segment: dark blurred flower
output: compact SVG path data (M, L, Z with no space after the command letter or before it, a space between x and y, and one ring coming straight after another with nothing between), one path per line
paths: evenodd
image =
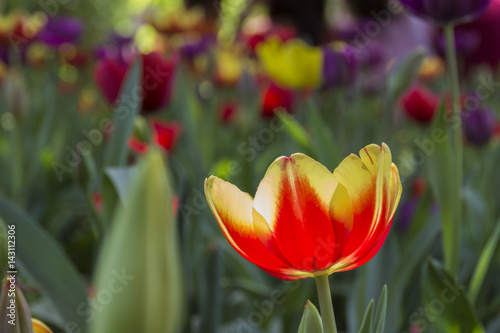
M152 130L152 142L157 145L161 147L168 152L172 150L175 146L182 132L182 125L177 122L168 122L158 119L152 119L150 126ZM146 142L142 141L135 137L131 137L129 141L129 146L132 150L138 154L145 154L148 150L151 145Z
M165 59L159 52L153 52L146 55L141 55L143 64L142 73L142 93L143 97L142 104L142 112L145 113L158 110L165 106L170 100L172 93L174 77L175 77L175 69L177 65L177 55L169 59ZM117 101L121 86L129 66L123 64L117 59L105 59L99 61L94 71L94 77L100 89L110 103L115 104Z
M188 37L184 38L184 41L179 50L182 56L187 60L192 61L199 55L207 51L211 45L216 44L216 39L215 35L208 34L210 35L206 35L194 37Z
M456 27L456 34L459 35L465 33L475 37L477 41L477 45L466 54L458 54L464 59L467 70L479 64L487 64L495 69L498 68L500 60L500 34L497 32L500 31L500 0L492 0L490 5L485 13L475 21L462 25Z
M401 206L398 217L398 229L402 232L406 232L409 228L413 219L414 216L417 210L419 202L419 200L415 198L410 198L410 199L404 202Z
M493 136L497 120L492 110L488 109L480 109L482 108L464 112L462 116L463 122L463 127L465 136L468 142L474 145L478 146L482 146L488 143Z
M135 52L134 45L134 36L126 36L119 34L115 32L110 35L106 44L95 47L93 51L96 58L99 59L106 59L113 58L119 61L124 64L128 64L134 56Z
M266 117L270 117L274 116L274 113L281 110L286 112L291 113L293 105L294 96L292 91L284 89L273 83L271 83L269 87L263 92L262 99L262 115Z
M431 122L438 108L440 101L440 95L435 95L424 87L416 85L410 88L404 94L401 98L401 104L403 108L407 115L418 122L423 123L427 123Z
M234 119L238 112L238 104L235 102L225 102L220 109L220 118L223 123L229 123Z
M422 18L442 24L454 23L470 21L482 14L488 7L490 0L400 0L404 7L414 14Z
M325 46L322 48L323 54L323 69L322 88L326 89L338 86L346 85L354 82L358 71L358 60L355 54L349 46L340 51L335 51L331 46Z
M461 30L457 30L455 34L455 44L457 52L462 57L469 55L476 51L479 46L480 42L480 37L477 32ZM438 33L435 44L437 53L443 57L445 56L446 48L446 42L445 37L443 33Z
M9 53L7 48L0 44L0 60L3 64L8 65L9 63Z
M401 207L399 211L397 220L398 226L399 231L404 232L408 231L419 206L421 198L423 194L426 189L427 185L425 178L421 177L418 177L413 180L411 188L411 197L404 202Z
M108 58L110 59L104 59L98 62L94 70L94 78L101 91L111 104L115 104L118 98L119 93L121 85L127 71L127 66L119 62L115 59Z
M38 39L48 45L53 47L57 47L63 44L76 44L79 40L83 31L84 27L82 21L76 18L68 17L49 17L45 26L41 30L38 35Z

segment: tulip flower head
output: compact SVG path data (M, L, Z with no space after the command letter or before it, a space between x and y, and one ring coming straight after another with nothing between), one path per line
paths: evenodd
M308 46L304 41L297 39L292 39L282 43L278 38L270 38L257 46L257 54L260 61L267 74L275 81L285 87L292 89L305 89L316 88L321 84L323 61L323 53L321 48Z
M257 190L255 198L241 191L237 187L214 176L205 181L205 193L209 204L225 236L236 251L245 258L273 276L287 280L300 279L351 270L369 261L378 251L387 237L402 189L397 167L393 164L389 147L383 143L382 147L370 145L361 150L360 157L353 154L345 159L333 173L321 164L302 154L296 154L289 157L281 157L272 163Z
M434 116L437 111L440 101L440 95L435 95L424 87L418 86L414 86L404 93L401 99L401 104L403 109L409 117L420 123L430 123Z
M429 20L436 22L440 24L461 23L471 21L479 16L489 7L490 0L399 0L405 8L417 16Z
M487 144L491 139L494 133L495 127L497 123L495 115L493 111L489 109L476 109L464 113L462 116L464 133L467 140L470 143L477 146L482 146Z
M263 91L261 99L261 112L262 116L267 117L273 117L276 111L285 111L291 113L293 108L294 100L294 92L280 87L272 82L269 87Z
M177 55L170 59L166 59L158 52L153 52L141 55L143 64L142 71L142 113L147 113L159 110L166 105L170 101L174 83L175 71L178 59ZM104 95L111 104L116 104L124 78L130 65L124 64L118 59L106 59L100 60L94 70L94 79Z
M47 22L45 26L41 30L38 36L38 40L50 46L55 48L60 46L64 44L76 44L79 40L82 34L84 27L82 21L76 18L68 17L50 17Z

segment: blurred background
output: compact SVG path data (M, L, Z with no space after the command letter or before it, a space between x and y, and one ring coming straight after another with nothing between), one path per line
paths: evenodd
M31 316L45 322L54 332L297 332L307 299L318 305L313 279L288 282L273 278L239 256L225 239L205 200L203 182L211 174L229 181L253 196L268 166L278 157L303 151L333 171L344 158L371 143L388 143L403 183L403 195L386 244L371 262L353 271L335 274L330 279L339 332L358 332L371 298L377 303L384 285L388 285L385 332L500 332L499 236L500 140L499 113L500 1L493 0L485 13L474 21L457 27L455 41L459 57L464 148L463 215L458 271L450 273L442 267L444 222L451 207L446 182L452 169L444 144L446 114L451 110L442 30L435 25L409 15L398 1L332 0L108 0L1 0L0 7L0 226L17 225L17 282ZM107 281L125 268L137 281L124 283L123 292L108 292ZM444 289L456 292L454 301L446 302L440 298ZM161 162L149 157L156 148L162 156ZM149 325L157 320L167 326Z

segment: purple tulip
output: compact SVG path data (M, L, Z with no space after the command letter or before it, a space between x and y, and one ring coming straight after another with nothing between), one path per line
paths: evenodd
M474 53L478 48L480 44L480 38L479 34L472 31L466 31L457 29L455 35L455 44L458 55L459 54L462 56L467 56ZM445 37L443 33L439 33L436 38L435 45L437 53L443 57L445 57L446 47L446 42Z
M207 51L210 47L212 45L216 43L216 38L213 34L209 34L196 38L186 38L183 44L180 49L181 55L188 60L191 61L197 56Z
M473 20L483 13L489 7L490 0L399 0L405 8L414 14L424 19L434 21L441 24L457 23L461 23Z
M50 46L54 47L58 47L63 44L76 44L80 38L83 30L83 24L80 20L76 18L66 17L53 17L49 18L46 24L41 30L38 36L38 40Z
M355 81L358 70L359 61L353 49L347 46L343 51L339 52L335 51L330 47L326 46L322 48L323 54L323 88L326 89L337 86L349 84Z
M419 200L415 198L411 198L402 204L399 210L399 214L398 216L397 223L399 230L403 233L407 232L411 225L411 223L417 211L419 204Z
M0 61L7 65L9 64L9 52L7 48L1 45L0 46Z
M471 111L465 112L462 117L463 119L463 127L465 136L468 142L477 146L482 146L488 143L493 135L496 123L496 119L495 115L492 110L488 109L476 109Z

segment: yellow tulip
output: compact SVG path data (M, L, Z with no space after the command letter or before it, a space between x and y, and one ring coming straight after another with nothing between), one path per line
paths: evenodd
M283 42L276 38L270 38L257 46L257 55L265 71L271 78L284 87L295 89L305 89L318 87L321 83L323 64L323 54L321 48L308 46L303 40L295 39Z

